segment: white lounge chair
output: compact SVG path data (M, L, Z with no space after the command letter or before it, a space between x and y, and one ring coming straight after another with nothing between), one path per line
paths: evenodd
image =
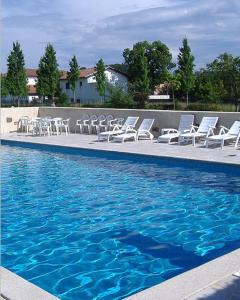
M234 146L237 146L237 139L239 135L240 131L240 121L235 121L229 130L227 127L221 126L221 128L219 134L210 136L206 138L206 146L207 148L210 142L214 144L219 144L221 145L221 149L223 149L225 141L232 141L236 140L236 145Z
M215 129L218 119L218 117L203 117L199 127L195 126L192 125L191 129L189 133L186 133L180 134L178 141L179 144L184 141L187 140L187 141L192 140L192 143L194 147L197 139L205 137L209 137L209 136L214 134L213 131Z
M111 137L124 133L129 129L133 129L136 125L137 121L138 121L139 117L128 117L123 125L121 126L118 124L116 124L112 131L108 131L99 133L98 136L98 141L105 140L106 140L109 142Z
M169 144L170 144L172 140L176 139L181 135L179 134L190 132L192 126L194 121L194 115L181 115L178 129L168 128L163 128L161 132L161 134L158 138L158 142L166 142Z
M153 136L151 132L150 131L154 122L154 119L144 119L141 124L138 130L134 130L133 128L130 128L125 131L125 133L119 135L113 136L113 141L123 142L126 140L131 140L133 139L135 141L139 139L140 138L149 139L153 139Z

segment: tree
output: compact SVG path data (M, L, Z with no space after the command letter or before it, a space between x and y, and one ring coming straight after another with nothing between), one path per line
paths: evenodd
M70 70L67 75L67 79L70 85L70 87L73 92L73 97L75 103L75 96L76 84L79 78L80 74L80 69L77 60L76 56L74 55L70 61L69 63L70 69Z
M134 94L134 99L138 104L140 109L145 107L145 102L147 101L149 92L149 83L150 85L149 76L149 72L147 59L144 53L144 48L142 48L135 57L134 65L138 68L138 76L135 81L135 82L132 86L132 87Z
M168 47L164 44L159 41L155 41L152 43L145 41L143 42L139 42L134 45L132 51L128 48L124 50L123 55L125 61L124 63L127 68L127 71L130 77L130 82L135 83L141 73L142 72L138 69L138 65L135 64L136 60L136 56L139 56L139 52L144 51L144 54L147 59L147 64L149 72L148 74L149 78L149 86L152 91L154 91L156 86L165 81L169 70L172 68L172 62L171 64L172 56Z
M1 92L1 97L7 97L9 94L8 88L7 86L6 77L2 75L1 76L0 82Z
M17 43L13 43L13 48L9 55L7 59L7 65L6 86L7 84L9 94L13 97L14 103L16 99L19 107L19 103L20 97L23 97L27 95L27 82L25 66L24 56L20 46L19 42L15 42Z
M180 80L180 76L176 72L174 73L169 72L167 76L166 84L169 89L171 90L172 96L174 106L174 110L176 108L175 105L176 107L175 98L175 91L179 90L181 85Z
M227 93L227 97L231 100L235 102L236 110L238 110L238 100L240 97L240 57L236 57L234 58L231 54L227 53L223 53L214 60L211 64L207 65L207 70L211 73L215 80L221 80Z
M182 91L186 94L187 106L189 102L189 93L192 89L194 85L194 72L193 74L194 68L194 57L191 53L191 50L188 44L188 42L187 38L184 38L182 44L183 42L183 46L179 49L180 51L179 55L178 56L178 71L177 71L180 77L181 87Z
M132 95L124 90L123 88L114 86L110 84L107 87L108 90L110 95L105 104L106 107L119 108L133 108L135 104L135 103L133 100Z
M40 59L40 60L37 73L38 77L37 88L38 93L44 97L44 99L47 95L52 101L54 105L54 96L57 90L59 82L60 76L60 72L58 68L58 65L56 57L56 53L52 45L48 44L45 50L45 54Z
M97 62L96 67L96 77L97 89L101 98L101 102L103 95L105 98L105 92L107 79L105 73L105 67L103 59L102 58Z
M195 77L195 88L193 92L194 97L198 100L208 103L216 103L221 101L225 99L226 95L226 91L224 87L223 81L218 77L218 79L214 74L214 73L210 71L205 69L202 69L198 72L196 72Z

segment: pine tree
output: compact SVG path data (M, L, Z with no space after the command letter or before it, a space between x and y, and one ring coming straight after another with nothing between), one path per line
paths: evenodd
M73 97L75 103L75 94L76 84L79 78L80 73L80 69L78 64L76 56L74 55L70 61L69 63L70 69L70 70L67 75L67 79L70 85L70 87L73 92Z
M39 64L37 73L38 77L37 88L38 93L43 96L48 96L52 101L54 105L54 96L58 88L60 76L60 72L58 68L58 65L56 57L56 52L51 44L48 44L45 50L45 54L41 58Z
M107 80L105 73L105 67L103 59L101 58L98 62L96 66L97 71L96 73L96 77L97 89L101 97L101 101L102 101L102 97L105 96L105 92Z
M19 103L20 97L25 97L27 94L27 82L25 66L24 56L19 43L18 41L15 43L13 43L13 48L9 55L7 59L7 70L6 83L8 88L9 94L13 97L14 103L16 99L19 107Z
M178 69L177 73L179 74L181 86L182 91L186 93L186 94L187 106L189 102L189 93L192 89L194 85L194 72L193 74L194 68L194 57L191 53L191 50L188 44L188 42L187 38L183 38L183 47L179 48L180 52L178 56Z

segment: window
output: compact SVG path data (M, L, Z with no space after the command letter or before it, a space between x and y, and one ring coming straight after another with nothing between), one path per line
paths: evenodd
M66 90L69 90L70 89L70 85L69 82L66 82Z
M82 81L80 81L80 88L82 85Z

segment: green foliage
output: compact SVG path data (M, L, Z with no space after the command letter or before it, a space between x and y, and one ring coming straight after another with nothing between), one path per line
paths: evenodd
M226 96L226 90L225 92L223 81L218 79L210 72L206 70L202 69L200 72L196 73L195 78L195 83L194 96L196 100L199 100L208 103L217 103L223 100Z
M5 82L9 93L14 99L17 98L19 105L19 97L22 97L27 95L27 80L26 76L25 65L24 56L20 46L19 42L15 42L17 43L13 43L13 48L9 55L7 59L7 69L6 82Z
M47 96L53 101L54 101L54 96L58 88L60 76L60 72L58 68L57 58L56 57L56 53L52 45L48 44L45 50L45 54L41 57L38 68L37 73L38 77L37 88L37 92L44 97Z
M105 92L107 80L105 73L105 67L103 59L101 58L98 62L96 66L97 71L96 73L96 77L97 89L99 93L100 97L101 95L101 99L102 101L102 97L105 96Z
M191 50L188 44L188 42L187 38L184 38L182 44L183 42L183 46L179 49L180 51L179 55L178 56L178 68L177 73L179 74L180 78L181 88L184 93L186 93L187 104L188 104L188 100L189 92L193 89L194 85L194 72L193 74L194 68L194 57L191 53Z
M149 72L148 77L149 75L149 86L151 90L154 90L156 85L158 85L166 80L167 72L174 66L171 62L172 56L167 46L159 41L155 41L152 43L146 41L140 42L133 45L133 49L131 50L128 48L124 50L123 55L129 76L130 76L130 81L133 85L138 79L141 74L141 70L138 69L138 57L143 51L145 56L147 60L147 65Z
M175 91L178 91L180 88L181 87L180 76L179 74L175 72L175 73L168 72L165 84L167 86L168 90L170 90L172 94L172 98L174 101L175 97Z
M67 75L67 79L70 85L71 90L73 91L73 95L74 101L75 103L75 94L76 84L79 78L80 72L80 71L76 56L74 55L70 61L69 63L70 69L70 70Z
M1 75L0 83L1 89L1 97L7 97L9 94L8 88L7 86L6 77Z
M236 57L234 58L231 54L225 53L223 53L214 60L211 64L207 65L207 70L211 73L215 80L220 81L222 81L224 88L226 91L227 98L232 101L235 102L237 109L237 101L240 97L240 57Z
M107 100L104 104L105 107L118 108L132 108L135 106L135 102L133 100L132 95L126 92L120 87L116 87L112 85L108 85L108 87L107 87L110 94L109 98Z
M221 105L214 103L190 103L185 109L185 110L192 111L226 111L225 107Z

